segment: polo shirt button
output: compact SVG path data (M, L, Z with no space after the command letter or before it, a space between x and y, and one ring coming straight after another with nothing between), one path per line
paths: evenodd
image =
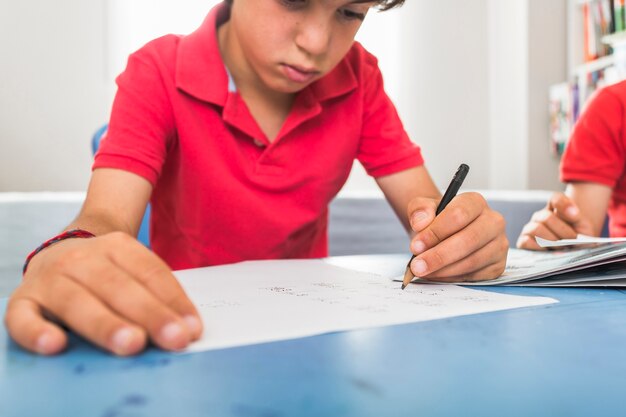
M253 140L254 144L258 147L265 147L265 143L260 140L256 139Z

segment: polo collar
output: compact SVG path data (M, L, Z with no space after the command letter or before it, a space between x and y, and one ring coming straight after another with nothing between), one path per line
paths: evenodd
M176 87L200 100L224 106L227 100L229 80L220 52L217 35L217 23L227 21L231 9L226 3L220 3L211 10L199 28L190 34L182 37L178 50L176 65Z
M226 3L220 3L211 10L200 27L189 35L182 37L178 50L176 66L176 86L181 90L201 100L224 107L227 101L229 93L229 78L220 53L217 35L217 22L224 22L229 19L230 8ZM348 59L344 58L329 74L307 87L301 92L320 102L332 99L347 94L356 88L358 84L356 76Z

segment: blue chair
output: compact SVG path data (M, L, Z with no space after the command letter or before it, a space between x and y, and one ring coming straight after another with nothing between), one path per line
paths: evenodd
M143 244L150 249L149 232L149 228L150 210L151 212L150 204L147 204L146 211L142 220L138 234L137 239ZM109 125L105 124L96 131L92 137L91 143L92 149L93 154L95 155L99 147L101 140L107 130L108 126Z

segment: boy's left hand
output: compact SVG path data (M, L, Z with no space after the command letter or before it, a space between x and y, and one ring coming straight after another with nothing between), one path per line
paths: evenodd
M416 198L409 203L408 213L411 227L415 234L411 242L411 251L418 256L411 262L411 269L415 276L432 281L446 282L463 281L483 281L497 278L502 274L505 268L509 244L505 232L505 221L502 215L490 209L483 197L477 193L463 193L455 197L439 215L435 216L438 201L430 198Z

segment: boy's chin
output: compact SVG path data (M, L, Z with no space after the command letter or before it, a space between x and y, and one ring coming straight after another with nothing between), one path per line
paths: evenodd
M305 83L297 83L287 80L280 83L276 83L274 86L270 86L270 88L278 93L289 94L295 94L303 90L310 85L315 82L315 80Z

